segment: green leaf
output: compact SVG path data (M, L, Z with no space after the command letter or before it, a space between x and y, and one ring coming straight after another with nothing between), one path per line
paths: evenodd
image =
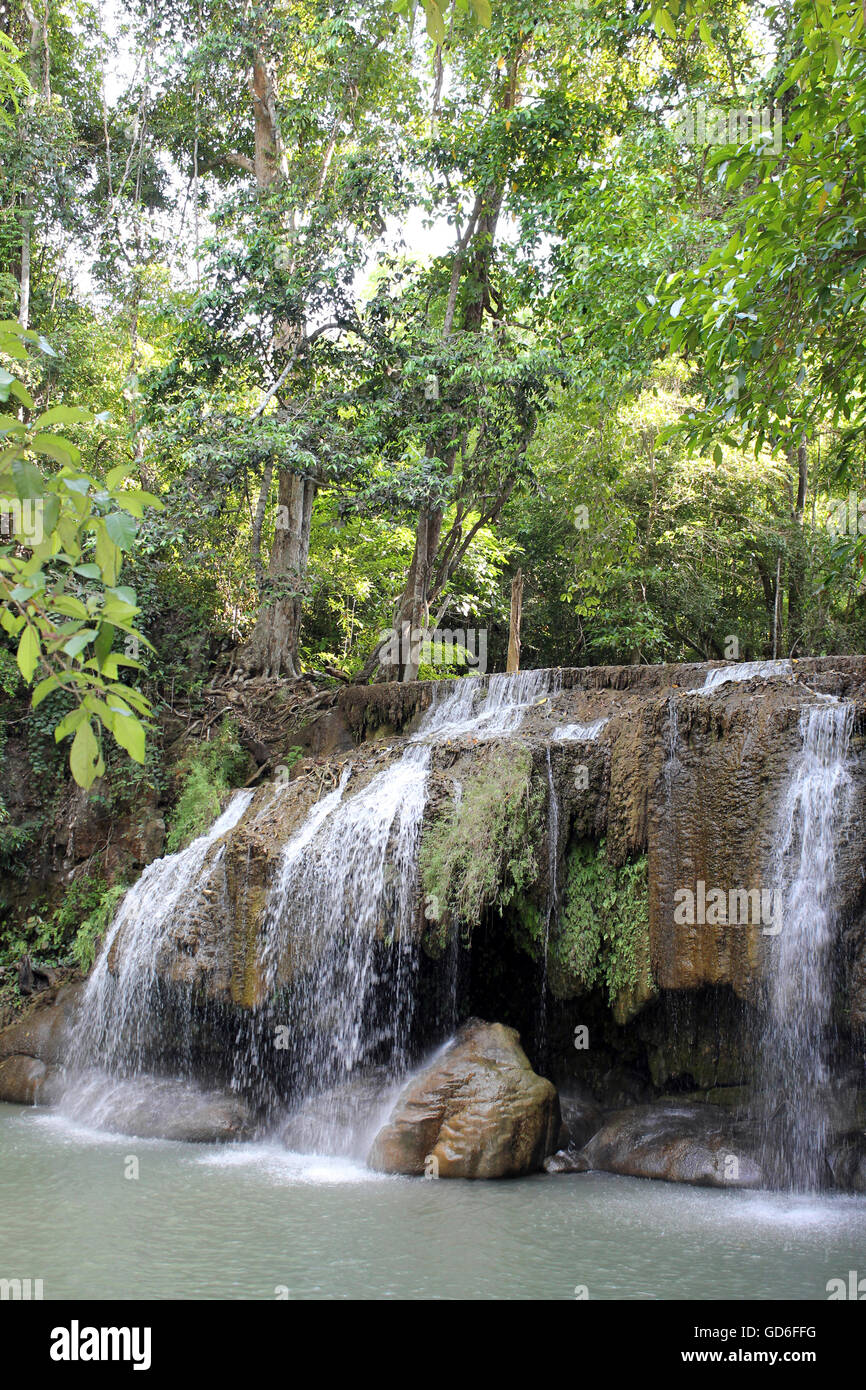
M17 664L25 682L30 683L36 668L40 653L40 643L38 634L35 627L31 624L27 624L22 632L17 651L16 658Z
M75 731L87 717L87 712L83 706L78 706L63 718L54 730L55 741L59 742L70 733Z
M676 39L676 30L674 22L668 11L663 8L655 12L654 20L658 33L659 29L671 39Z
M91 423L94 417L91 411L81 407L58 406L49 409L34 422L34 428L42 429L50 425L64 424Z
M37 466L25 459L18 459L12 463L12 472L16 491L20 500L35 500L42 496L45 488L45 483L41 472Z
M79 727L75 735L70 754L70 767L75 780L84 790L89 789L96 777L100 760L99 746L89 720L85 720Z
M426 15L426 24L428 35L437 44L443 43L446 36L446 30L443 15L436 0L424 0Z
M116 466L109 471L105 478L106 486L112 491L133 471L133 461L129 460Z
M60 685L60 679L58 675L53 674L38 683L35 687L32 698L32 708L36 709L46 697Z
M82 619L87 619L89 615L87 609L83 603L73 596L64 594L53 597L50 604L50 609L65 616Z
M134 543L137 532L137 528L134 519L123 512L119 511L110 514L105 519L105 527L111 539L120 550L126 551L131 549Z
M117 743L127 751L134 760L141 764L145 761L146 736L144 727L138 719L131 713L127 713L112 706L115 710L116 715L112 727L112 733Z
M80 452L75 446L58 436L41 433L34 436L32 443L32 447L35 452L45 455L54 459L62 465L80 464Z
M75 657L79 655L90 642L94 640L98 635L96 629L83 629L70 638L63 646L63 651L71 657Z

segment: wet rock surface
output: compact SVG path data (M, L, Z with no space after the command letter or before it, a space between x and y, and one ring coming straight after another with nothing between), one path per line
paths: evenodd
M72 1025L84 985L78 983L50 989L38 995L36 1004L27 1014L0 1031L0 1101L22 1104L54 1104L62 1090L60 1069L67 1054Z
M696 1104L692 1105L640 1106L612 1113L581 1154L590 1169L702 1186L748 1188L764 1186L758 1155L759 1142L756 1128L749 1121L737 1121L719 1107Z
M50 1105L59 1100L63 1089L62 1072L60 1068L47 1065L37 1058L21 1055L13 1055L0 1063L0 1100L9 1103L25 1105Z
M65 1096L64 1110L72 1119L110 1132L148 1139L160 1139L193 1143L226 1143L252 1137L254 1126L248 1108L240 1097L219 1091L205 1091L179 1080L144 1077L133 1080L112 1079L101 1074L77 1078L74 1094Z
M443 1177L486 1178L518 1176L540 1170L544 1159L557 1145L561 1122L558 1099L552 1083L534 1073L514 1029L471 1019L459 1030L452 1043L421 1072L401 1094L387 1123L375 1138L368 1160L369 1166L382 1172Z

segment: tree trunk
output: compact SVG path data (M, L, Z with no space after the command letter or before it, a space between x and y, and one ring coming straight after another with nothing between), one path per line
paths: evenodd
M520 636L522 616L523 581L522 569L518 569L511 586L511 600L507 668L507 673L517 673L520 668L520 659L521 643Z
M314 479L278 469L278 504L275 532L265 579L261 559L261 534L273 480L274 462L270 460L265 467L253 525L252 556L262 602L252 636L237 664L251 673L296 678L301 674L299 651L305 577L308 565L312 512L317 486ZM274 78L266 55L259 51L255 55L250 84L255 126L254 170L259 193L265 193L286 170L277 121ZM276 324L277 346L297 352L301 334L293 324Z
M299 649L304 583L308 565L312 512L317 486L314 479L281 470L279 477L277 524L269 561L268 576L263 585L263 601L252 637L239 663L246 670L272 677L298 678L301 673Z
M28 99L27 106L31 106L36 94L42 85L44 95L50 95L47 25L48 12L46 3L42 22L38 19L30 0L25 0L24 15L30 27L29 60L29 76L34 95ZM29 329L30 322L32 239L35 202L33 192L26 192L22 198L20 215L21 237L19 272L19 306L18 321L22 328ZM44 69L40 61L44 44L45 48L44 57Z
M787 650L789 655L794 655L804 641L804 609L807 563L805 540L803 534L803 519L808 483L808 462L805 436L789 455L789 461L796 466L796 497L792 518L791 554L788 566L788 637Z

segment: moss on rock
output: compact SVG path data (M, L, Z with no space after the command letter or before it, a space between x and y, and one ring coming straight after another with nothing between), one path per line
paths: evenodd
M615 865L608 860L604 839L598 844L579 842L567 856L563 909L549 947L549 976L552 992L561 999L587 994L599 986L605 990L617 1022L626 1022L656 991L650 966L648 873L646 855Z
M507 749L495 749L479 759L463 783L460 801L450 803L423 833L420 862L429 925L424 944L433 956L444 950L452 926L459 928L466 943L485 912L492 908L503 909L538 877L536 846L540 840L545 793L543 787L532 783L532 756L529 748L512 746Z

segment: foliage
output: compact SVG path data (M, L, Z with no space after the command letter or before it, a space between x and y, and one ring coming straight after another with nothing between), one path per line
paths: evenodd
M460 802L451 805L425 830L420 857L426 916L432 925L428 935L428 948L443 950L451 923L461 930L466 941L489 909L502 910L535 879L538 869L535 850L544 800L544 788L532 785L532 759L529 749L520 748L479 760L464 780Z
M48 695L61 691L73 696L76 705L54 730L57 740L73 734L69 757L72 775L85 788L106 768L98 728L103 726L136 761L144 762L147 700L135 689L119 681L120 667L138 667L139 662L113 649L117 632L145 641L131 623L138 611L133 591L119 584L123 552L133 545L137 517L159 500L143 490L121 487L127 468L121 465L100 484L81 470L79 448L53 431L55 426L90 424L94 418L82 408L53 407L39 414L28 427L10 410L0 416L0 436L6 445L0 457L0 503L11 543L0 548L0 626L16 643L16 661L23 680L34 687L32 702L35 709ZM29 344L49 353L53 351L37 333L10 322L0 323L0 355L27 365ZM30 412L36 407L31 392L15 373L0 367L0 400L8 404L10 397ZM46 459L59 466L53 474L37 461Z
M170 853L180 849L206 830L221 812L223 799L230 788L242 784L249 772L249 758L239 744L237 725L228 718L223 721L215 738L192 748L179 763L177 773L181 782L181 789L167 835L166 848Z
M766 442L780 449L827 423L859 434L866 426L863 410L864 388L862 310L866 306L864 192L866 173L866 40L862 5L828 0L824 4L798 3L786 44L790 57L773 92L781 127L780 144L758 130L742 143L717 146L708 160L724 190L748 190L735 212L733 234L698 265L674 271L659 280L644 319L645 328L662 326L673 350L686 350L702 370L708 388L705 402L689 412L679 426L691 441L705 447L718 440L732 447L752 441L757 455Z
M645 855L616 867L607 859L604 839L598 844L580 843L568 855L561 917L550 947L550 979L554 993L564 998L602 988L622 1019L632 1006L654 992L649 962L647 861Z
M658 661L862 651L866 642L866 521L858 508L866 474L863 363L866 72L862 7L853 0L675 0L624 7L609 0L421 0L183 0L50 3L40 27L15 3L0 15L0 430L0 493L18 530L0 539L0 692L9 770L26 762L44 809L0 807L0 854L17 891L69 790L60 745L70 740L73 772L112 814L172 782L155 722L203 714L205 687L285 602L299 605L296 669L318 681L371 678L380 639L408 614L421 628L484 629L490 670L505 668L512 576L524 573L522 666ZM247 767L225 768L209 745L183 763L170 845L197 834ZM452 867L464 929L511 890L508 866L481 854L476 869L442 841L439 886ZM778 108L781 127L727 140L683 133L699 102L726 113ZM308 489L307 529L285 541L297 483ZM461 675L422 654L418 676ZM44 540L23 527L41 503ZM512 879L528 876L516 846ZM479 823L494 812L478 792Z
M85 972L90 970L94 962L100 943L113 919L122 898L126 891L126 885L118 883L104 890L95 905L78 927L71 948L71 953L80 969Z

